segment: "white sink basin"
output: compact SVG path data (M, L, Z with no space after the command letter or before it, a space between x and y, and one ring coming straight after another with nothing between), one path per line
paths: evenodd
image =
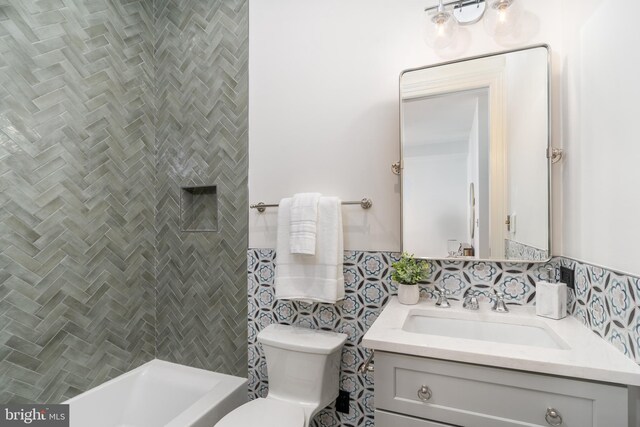
M478 311L465 310L460 301L452 301L451 307L446 309L435 307L432 300L424 300L415 305L403 305L394 296L362 338L362 346L378 351L510 369L640 387L640 366L608 342L604 340L572 316L557 320L536 316L535 306L509 306L509 313L502 314L491 311L488 303L483 303Z
M568 345L558 336L543 324L537 325L526 325L508 322L507 314L497 314L493 316L505 316L504 320L492 319L480 320L455 317L438 317L423 313L410 311L402 327L403 331L422 334L494 342L557 349L569 349Z

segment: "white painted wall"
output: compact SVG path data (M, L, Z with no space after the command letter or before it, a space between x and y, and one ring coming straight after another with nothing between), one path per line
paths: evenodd
M564 163L563 189L565 196L563 217L564 227L563 232L564 246L563 255L636 275L640 274L640 138L638 132L638 122L640 118L640 82L638 78L640 66L640 32L637 21L640 11L640 3L636 0L564 0L566 59L564 117L564 136L566 153Z
M549 43L558 53L561 46L560 8L557 0L522 0L527 11L518 37L498 43L486 34L481 23L461 30L458 45L447 52L435 53L423 43L421 31L422 11L426 2L419 0L250 0L249 194L251 202L273 202L299 191L316 191L350 200L367 196L373 198L374 206L369 212L356 207L344 207L345 245L347 249L374 250L399 250L400 209L398 178L390 173L390 164L399 159L398 103L398 76L403 69L539 43ZM250 215L249 247L275 247L276 208L262 214L252 211ZM555 74L559 75L559 60Z

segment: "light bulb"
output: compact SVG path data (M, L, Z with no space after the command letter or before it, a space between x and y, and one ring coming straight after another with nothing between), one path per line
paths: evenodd
M505 23L507 19L507 14L506 14L504 9L500 9L498 12L499 16L499 20L501 23Z
M484 23L485 29L490 36L499 37L506 36L514 32L523 13L521 2L517 0L489 0L484 19Z
M424 12L424 36L425 42L436 50L443 49L453 44L458 28L457 24L450 13L445 10L441 0L439 8L433 13Z

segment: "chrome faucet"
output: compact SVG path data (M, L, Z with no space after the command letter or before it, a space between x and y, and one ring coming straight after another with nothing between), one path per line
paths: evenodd
M447 290L437 290L436 288L435 293L438 298L436 303L436 307L444 308L448 308L451 307L447 297L448 297L449 291Z
M502 292L496 291L495 292L496 300L493 305L491 310L500 313L508 313L509 311L505 303L504 299L504 295Z
M464 300L463 304L463 308L465 309L472 310L478 310L479 308L479 304L478 300L476 296L471 294L472 293L468 293Z

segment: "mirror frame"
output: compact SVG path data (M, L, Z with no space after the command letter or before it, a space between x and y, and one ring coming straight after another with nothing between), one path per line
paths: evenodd
M530 46L463 58L415 68L405 69L400 73L399 82L399 102L400 148L399 152L400 156L400 171L399 175L400 179L400 251L405 252L404 241L404 196L404 176L403 145L404 137L403 101L401 90L403 76L408 73L442 66L519 52L540 48L546 49L547 53L547 119L548 123L546 152L547 164L548 240L548 258L540 260L524 260L492 259L465 257L450 258L442 257L415 257L420 259L459 262L483 262L506 263L529 263L540 264L549 262L553 256L552 242L553 238L553 200L552 164L550 154L552 147L552 127L553 129L551 90L552 73L551 50L549 44L538 44Z

